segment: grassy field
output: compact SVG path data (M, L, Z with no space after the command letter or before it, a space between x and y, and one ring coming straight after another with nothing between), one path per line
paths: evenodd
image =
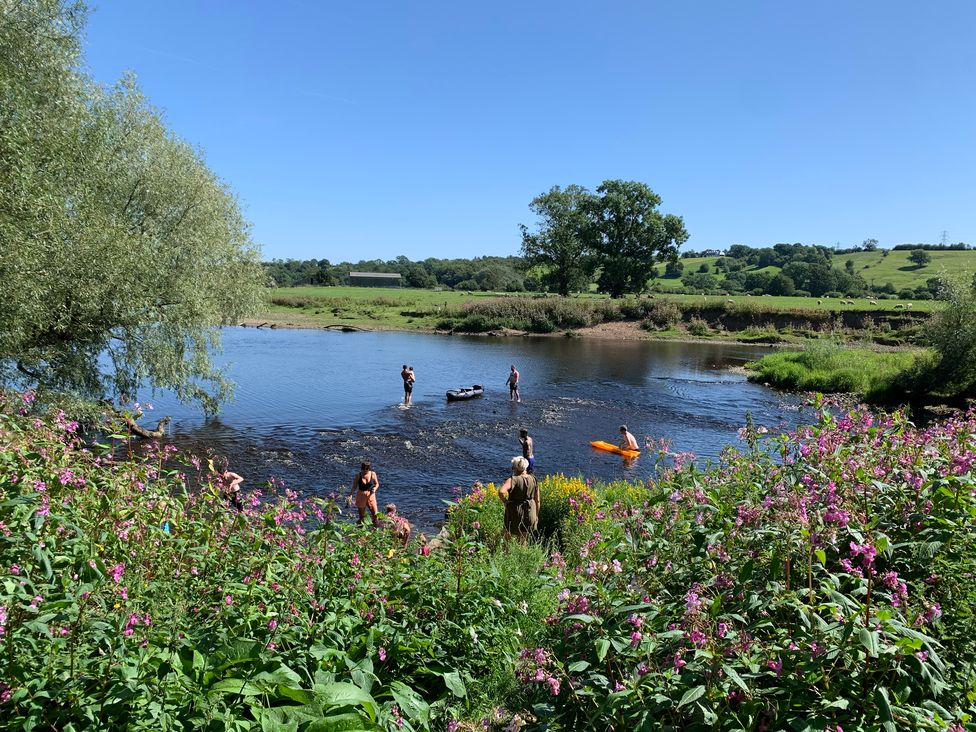
M257 320L293 327L350 327L426 331L442 328L478 332L506 327L543 332L572 330L609 320L642 320L649 316L647 311L673 303L674 316L666 323L658 323L645 337L669 338L707 335L712 338L764 342L800 341L823 335L823 313L850 311L878 313L877 322L896 312L928 313L942 305L934 301L905 302L896 300L879 300L875 303L862 298L849 305L831 298L723 296L660 294L637 301L634 297L611 302L606 296L592 294L565 299L528 294L517 296L512 294L355 287L295 287L270 291L268 308ZM749 316L754 324L736 332L712 329L705 333L689 332L690 323L681 323L680 313L689 309L733 312ZM756 325L755 315L772 315L797 314L810 313L815 326L771 330L762 318ZM831 333L830 336L848 340L877 335L866 331L854 333Z
M881 287L890 282L898 291L904 288L913 289L925 285L927 279L947 274L968 279L976 272L976 251L930 251L931 262L920 268L908 260L910 250L878 250L878 251L834 255L833 267L844 270L847 260L853 260L855 273L860 275L869 285ZM714 264L718 257L682 258L683 274L697 272L703 263L709 267L708 273L720 281L725 279L725 272L716 272ZM683 287L680 278L663 278L665 264L655 266L659 277L654 281L660 289L669 290ZM775 272L780 269L776 267L748 268L746 272Z
M930 251L931 262L920 269L908 259L910 250L880 250L875 252L865 252L834 256L834 264L836 268L843 269L848 258L854 262L855 272L861 275L868 284L882 286L889 282L898 290L905 288L913 288L924 285L927 279L945 274L964 277L968 280L976 270L976 251Z
M896 352L878 352L867 349L841 347L838 343L815 343L801 352L780 352L767 355L757 362L746 365L752 372L750 380L767 383L785 389L828 393L845 392L856 393L865 398L873 399L886 393L895 377L915 365L919 358L924 358L927 352L920 349L914 349Z

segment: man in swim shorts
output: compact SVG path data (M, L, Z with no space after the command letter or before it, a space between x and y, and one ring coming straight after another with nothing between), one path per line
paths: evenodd
M534 441L529 435L527 429L521 429L519 435L519 440L521 444L523 457L528 461L528 465L526 469L527 474L534 474Z
M506 383L508 384L510 392L510 401L515 400L520 402L520 396L518 388L518 383L520 375L514 364L511 367L511 371Z
M412 393L415 380L415 375L411 366L404 364L401 372L401 376L403 380L404 392L404 405L409 406L412 402Z
M639 451L638 444L635 437L628 430L627 425L622 425L619 429L621 436L621 441L620 445L621 449Z

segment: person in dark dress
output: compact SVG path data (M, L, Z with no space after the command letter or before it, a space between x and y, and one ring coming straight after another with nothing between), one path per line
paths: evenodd
M537 530L540 504L540 496L538 483L535 477L527 473L528 460L521 455L512 459L512 475L498 488L498 495L505 504L504 519L504 534L506 539L514 536L521 542L525 542L530 534Z

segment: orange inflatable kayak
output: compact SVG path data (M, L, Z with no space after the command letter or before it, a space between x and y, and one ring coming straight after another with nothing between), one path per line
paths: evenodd
M602 441L590 441L591 446L597 449L621 455L625 457L636 457L640 455L640 450L628 450L621 448L617 445Z

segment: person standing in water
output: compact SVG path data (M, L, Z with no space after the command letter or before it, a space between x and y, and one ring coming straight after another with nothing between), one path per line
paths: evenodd
M534 473L534 441L529 435L527 429L521 429L519 433L519 440L521 444L523 457L527 460L528 464L525 472L530 475Z
M415 375L412 367L405 364L402 366L401 376L403 380L404 394L404 405L408 406L412 404L412 393L415 380Z
M639 447L636 438L628 430L627 425L622 425L619 429L621 436L621 440L620 445L621 449L639 451Z
M360 525L364 522L366 510L370 511L374 528L379 526L376 492L379 485L378 477L372 469L370 461L364 461L358 474L354 479L352 487L355 498L355 505L358 511Z
M520 402L520 397L518 385L520 375L514 364L513 364L508 378L506 382L508 384L510 393L510 401L513 400Z

